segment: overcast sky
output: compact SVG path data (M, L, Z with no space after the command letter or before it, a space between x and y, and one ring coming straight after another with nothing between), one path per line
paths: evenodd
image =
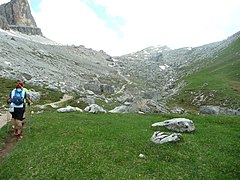
M80 45L97 50L103 50L112 56L117 55L121 55L137 51L150 46L161 45L167 45L171 48L189 47L193 47L225 39L240 30L240 0L29 0L32 9L32 13L38 25L42 30L43 34L47 37L62 44L74 45ZM1 4L10 0L0 0Z

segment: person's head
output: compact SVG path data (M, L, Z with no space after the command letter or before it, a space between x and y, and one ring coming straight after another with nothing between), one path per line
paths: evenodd
M18 83L16 86L16 90L19 92L23 91L22 90L22 86Z
M24 85L24 83L23 82L19 82L18 84L23 87Z

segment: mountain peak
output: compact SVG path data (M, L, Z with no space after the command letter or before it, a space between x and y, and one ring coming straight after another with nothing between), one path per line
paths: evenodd
M0 5L0 28L5 29L10 29L22 32L23 33L33 35L42 35L42 33L40 28L38 28L33 16L32 17L30 6L27 0L11 0L10 2Z

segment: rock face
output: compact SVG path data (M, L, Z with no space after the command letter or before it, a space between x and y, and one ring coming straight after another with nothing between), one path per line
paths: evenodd
M14 25L10 25L10 29L15 30L13 31L18 31L25 34L32 35L42 35L41 29L39 28L27 26L23 26L17 25L19 26Z
M9 3L3 4L0 6L0 14L3 18L0 17L0 24L1 28L3 29L5 28L6 30L6 24L4 27L2 22L1 24L1 19L5 18L4 23L4 24L7 22L10 29L16 30L26 34L35 35L42 35L41 29L37 27L37 25L31 13L30 7L28 1L26 0L11 0Z
M0 15L0 28L4 30L9 30L10 28L6 19L6 18Z

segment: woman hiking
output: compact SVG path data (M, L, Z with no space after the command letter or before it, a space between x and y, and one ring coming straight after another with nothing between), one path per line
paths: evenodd
M22 135L22 121L25 119L23 118L24 112L24 100L26 99L27 102L30 103L30 101L28 97L28 94L24 91L23 91L22 87L18 82L15 89L11 91L7 100L7 103L9 103L11 108L13 109L13 112L11 112L13 121L14 121L15 132L16 136L17 134L18 140L21 140L23 136Z
M30 105L30 97L28 89L24 87L24 83L22 82L17 83L21 86L22 86L22 90L26 92L27 96L27 97L29 101L29 102L27 103L29 107ZM22 123L22 126L25 127L26 121L26 98L24 101L24 106L23 104L24 111Z

